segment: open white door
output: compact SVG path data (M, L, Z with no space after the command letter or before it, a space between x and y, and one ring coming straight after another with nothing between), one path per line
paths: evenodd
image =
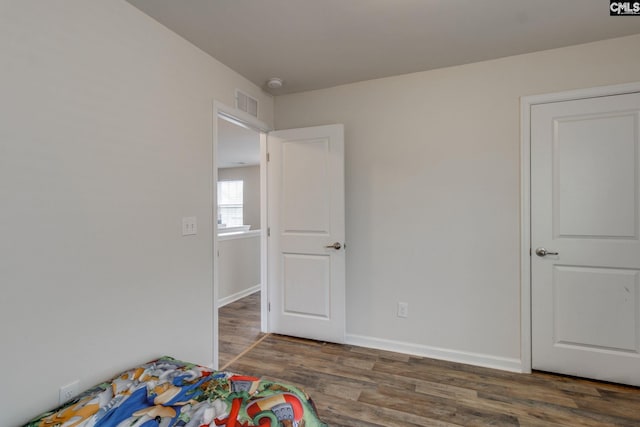
M531 109L531 240L533 252L531 261L532 293L532 367L538 369L640 386L640 92L534 105Z
M344 132L342 124L277 131L268 134L268 217L269 235L268 239L269 287L269 330L275 333L340 343L344 342L345 330L345 224L344 189Z

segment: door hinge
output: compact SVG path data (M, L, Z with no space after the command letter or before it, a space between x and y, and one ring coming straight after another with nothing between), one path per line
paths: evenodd
M271 310L271 305L269 301L267 304L268 307L267 308L269 313Z
M270 237L270 227L268 227L267 230L267 237Z
M271 161L270 160L270 153L267 153L266 156L267 162Z
M532 250L530 247L529 254L531 257L532 255Z

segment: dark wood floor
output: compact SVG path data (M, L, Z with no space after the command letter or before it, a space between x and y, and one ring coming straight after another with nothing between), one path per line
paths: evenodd
M218 312L219 318L219 366L222 368L257 341L264 335L260 331L260 291L220 308Z
M228 370L249 375L261 376L298 385L306 390L316 403L321 417L331 426L526 426L640 426L640 389L636 388L537 372L531 375L510 373L502 371L346 345L330 344L275 335L269 335L229 366Z

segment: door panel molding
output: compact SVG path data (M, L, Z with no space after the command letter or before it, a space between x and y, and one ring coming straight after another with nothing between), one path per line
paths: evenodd
M521 372L526 373L532 373L532 360L531 355L532 345L531 274L531 139L531 110L534 105L599 97L635 93L640 92L640 82L598 87L521 97L520 103L521 125L520 145L521 195L520 207L521 221L520 277L521 289Z

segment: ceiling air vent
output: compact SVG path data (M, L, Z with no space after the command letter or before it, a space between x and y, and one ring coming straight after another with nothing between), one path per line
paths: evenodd
M253 98L250 96L244 93L239 90L236 90L236 107L240 110L246 112L254 117L258 117L258 103L257 99Z

